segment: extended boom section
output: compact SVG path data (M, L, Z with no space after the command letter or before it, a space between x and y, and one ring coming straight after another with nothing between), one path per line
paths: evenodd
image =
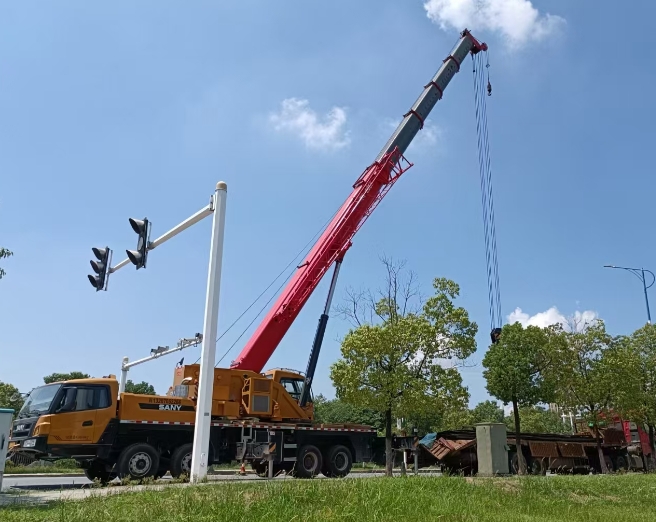
M374 162L366 169L353 186L352 192L321 236L260 325L230 368L260 372L269 359L332 263L342 258L350 246L353 237L400 176L412 166L403 155L435 105L442 97L444 90L469 53L475 54L488 48L485 44L480 43L466 30L461 33L461 37L434 77L424 88L422 93L404 118Z

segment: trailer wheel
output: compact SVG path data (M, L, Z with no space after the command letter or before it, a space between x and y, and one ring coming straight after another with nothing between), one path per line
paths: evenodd
M342 445L334 445L328 451L323 466L322 473L327 477L344 477L349 474L353 463L351 452L348 448Z
M543 460L538 458L536 459L532 459L530 467L530 473L533 475L546 475L546 463L542 461Z
M312 445L304 445L299 450L295 468L297 476L301 478L312 478L320 473L323 465L323 461L321 453L318 448Z
M184 474L190 477L191 473L192 443L187 443L175 449L170 460L170 470L172 478L177 478Z
M118 469L120 478L128 477L134 480L139 480L150 477L154 477L159 468L159 454L154 447L146 443L137 443L129 446L123 450L118 459Z

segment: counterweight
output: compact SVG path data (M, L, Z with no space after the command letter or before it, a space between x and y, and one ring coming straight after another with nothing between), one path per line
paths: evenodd
M308 255L235 361L230 368L260 372L271 356L326 272L335 261L342 258L351 245L352 238L400 176L412 165L405 159L403 155L435 105L469 53L474 54L487 50L487 45L476 40L466 29L449 55L403 119L375 160L362 174L353 186L353 190Z

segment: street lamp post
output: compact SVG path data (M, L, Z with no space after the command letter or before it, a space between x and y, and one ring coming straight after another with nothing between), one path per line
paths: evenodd
M642 268L637 268L623 267L612 265L604 265L604 267L609 268L613 268L626 270L630 272L640 279L643 285L643 289L645 298L646 307L647 311L648 323L651 324L651 320L647 289L651 287L656 280L654 273L649 270ZM652 282L648 285L646 284L645 273L651 274L652 278Z

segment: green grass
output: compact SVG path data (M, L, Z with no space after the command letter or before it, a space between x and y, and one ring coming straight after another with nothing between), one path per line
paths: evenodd
M17 466L10 462L7 462L5 466L5 474L57 474L74 473L79 474L83 472L83 470L77 467L74 460L70 459L64 459L53 462L51 465L43 466Z
M471 480L455 477L421 477L326 480L304 480L252 483L229 482L221 484L125 493L105 497L97 496L80 501L59 502L47 507L4 507L0 516L3 522L62 521L72 522L160 521L237 521L244 520L289 521L395 521L401 520L440 521L564 521L569 522L609 520L615 522L626 520L633 522L656 520L656 475L631 474L610 476L540 477Z

